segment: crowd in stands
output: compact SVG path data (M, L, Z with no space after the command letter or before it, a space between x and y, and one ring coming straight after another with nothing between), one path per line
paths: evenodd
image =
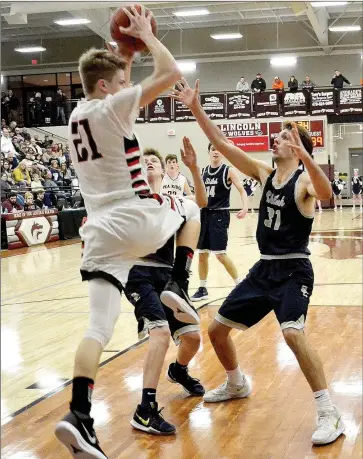
M251 87L244 77L241 77L236 86L236 90L242 92L261 92L265 91L267 87L266 82L263 78L261 73L257 73L256 78L251 82ZM317 85L311 80L309 75L306 75L304 80L300 84L293 74L288 81L288 90L292 92L299 90L313 90ZM351 85L349 81L339 70L335 70L334 74L330 83L334 89L341 89L344 87L344 83ZM277 75L272 82L271 87L274 90L279 92L285 90L285 82Z
M11 121L8 126L3 118L1 124L1 197L3 213L16 212L20 210L33 210L50 208L79 207L82 203L78 185L78 181L70 158L68 144L56 143L46 134L42 140L38 134L31 137L26 127L18 128L16 121Z

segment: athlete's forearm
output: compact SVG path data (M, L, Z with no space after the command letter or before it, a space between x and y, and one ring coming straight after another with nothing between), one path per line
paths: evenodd
M306 157L302 159L306 170L310 178L313 187L315 191L315 197L320 200L327 200L331 198L332 193L332 189L329 180L323 171L317 163L313 159L310 155L306 155Z
M200 168L197 165L195 168L191 169L190 168L191 172L194 186L195 196L195 201L197 205L201 208L203 208L207 206L208 200L205 187L204 184L201 174Z

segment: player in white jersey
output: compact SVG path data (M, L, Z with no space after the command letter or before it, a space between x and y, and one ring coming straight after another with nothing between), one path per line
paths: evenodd
M88 216L87 221L80 232L84 243L81 271L83 280L89 280L90 324L76 354L70 411L56 427L56 436L69 450L74 457L105 459L106 455L100 448L93 426L93 420L90 416L92 391L102 351L110 339L120 312L120 292L126 283L129 271L140 258L156 251L187 221L179 235L175 261L172 271L172 282L167 285L164 292L165 302L178 303L179 307L188 311L188 296L181 290L187 288L190 265L199 234L199 208L194 202L189 201L185 219L171 208L173 199L150 194L144 165L137 140L133 131L139 107L147 105L176 82L181 76L177 63L169 52L151 32L151 14L147 15L143 6L140 13L131 5L131 12L124 10L130 20L130 26L126 29L120 27L120 31L143 41L154 59L154 72L146 79L134 87L129 87L131 65L134 53L121 48L117 51L91 49L80 57L79 70L86 99L80 102L70 116L69 126L70 154L78 177Z
M177 196L186 196L190 197L192 194L190 187L186 178L182 173L181 175L179 168L178 159L176 155L170 154L166 156L165 161L166 166L164 175L161 186L161 194L165 194L176 197Z

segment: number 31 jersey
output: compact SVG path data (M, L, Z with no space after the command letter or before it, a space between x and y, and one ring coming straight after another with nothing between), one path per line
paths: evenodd
M210 165L203 169L202 173L202 177L206 190L208 201L207 208L212 209L229 209L230 205L230 196L232 183L228 184L228 176L229 166L223 163L217 168L212 168Z
M138 142L133 132L135 121L138 115L142 90L141 85L123 89L113 95L109 95L104 99L97 99L80 101L70 116L68 131L71 158L78 177L81 191L88 214L102 208L107 204L132 197L141 193L146 193L150 191L147 181L146 171Z
M267 179L263 191L259 209L259 217L257 231L257 240L261 254L265 255L310 254L308 247L309 239L313 222L313 217L303 215L298 206L296 200L296 189L298 185L298 181L303 171L298 169L294 173L284 184L278 186L273 184L273 179L277 170L273 171Z

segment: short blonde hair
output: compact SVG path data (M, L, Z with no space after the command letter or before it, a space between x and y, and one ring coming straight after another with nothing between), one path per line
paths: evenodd
M79 66L78 68L82 83L84 93L87 94L92 93L95 89L97 81L103 79L110 81L118 70L123 70L127 67L125 61L111 52L107 50L91 48L83 54L81 56L79 60Z

